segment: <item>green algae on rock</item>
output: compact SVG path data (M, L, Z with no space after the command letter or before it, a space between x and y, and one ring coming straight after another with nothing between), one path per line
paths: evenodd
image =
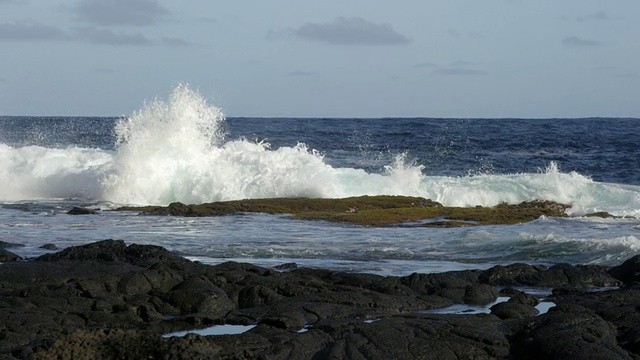
M542 216L565 217L569 206L549 201L530 201L515 205L503 204L493 207L444 207L440 203L419 197L395 196L362 196L338 199L308 198L285 198L253 199L207 203L194 205L187 205L180 203L173 203L168 206L122 207L118 211L138 211L148 215L165 215L198 217L231 215L246 213L291 214L293 219L310 220L320 220L370 226L387 226L391 225L437 227L450 227L503 224L512 224L532 221Z

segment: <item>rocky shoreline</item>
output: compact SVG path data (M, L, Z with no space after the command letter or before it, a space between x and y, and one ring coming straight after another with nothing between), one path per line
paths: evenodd
M0 270L0 359L142 359L419 359L640 359L640 255L616 267L559 265L548 267L516 264L488 269L393 277L302 268L290 263L271 269L231 262L210 266L190 261L157 246L127 244L120 240L105 240L22 261L3 248ZM163 337L167 333L211 326L218 324L255 325L248 331L236 335ZM436 314L425 311L457 304L491 304L500 296L510 300L492 306L489 314ZM547 300L557 305L544 314L539 314L535 306L541 299L522 291L523 287L552 289Z

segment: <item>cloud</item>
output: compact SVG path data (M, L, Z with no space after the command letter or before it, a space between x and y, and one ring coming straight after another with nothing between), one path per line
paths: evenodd
M445 33L449 36L453 38L462 38L481 39L486 38L486 35L473 31L468 31L464 33L462 33L458 31L453 29L450 29Z
M170 46L174 47L179 46L190 46L186 41L178 38L171 38L165 37L158 40L149 39L144 35L140 33L118 33L108 29L92 27L81 27L75 28L70 31L65 31L59 28L52 26L40 24L32 21L22 21L24 22L4 23L0 23L0 41L38 41L42 42L57 41L68 41L83 42L102 45L123 45L144 46L153 45Z
M182 39L177 38L163 37L160 42L164 45L174 47L187 47L191 45L186 41Z
M75 37L80 40L95 44L120 45L150 45L151 41L143 35L139 33L130 34L116 33L108 29L103 29L92 27L75 28Z
M565 46L578 47L588 47L601 46L605 44L603 43L595 40L582 38L574 36L571 36L566 38L562 40L562 42Z
M45 25L30 21L23 21L25 22L3 23L0 24L0 40L40 41L60 40L67 38L67 34L59 28L51 26Z
M305 77L312 76L316 75L316 73L307 71L302 71L298 70L296 71L290 72L285 74L285 76L298 77Z
M121 25L130 26L143 26L154 25L165 18L170 12L160 5L157 0L80 0L70 8L82 21L97 25L106 26L117 26Z
M394 30L391 25L384 23L380 25L358 17L347 18L343 17L338 17L331 22L319 24L320 23L308 23L303 25L296 29L288 29L281 32L273 31L269 31L266 37L271 39L286 38L292 36L305 40L322 42L335 45L402 45L410 43L410 39Z
M436 69L431 72L431 74L438 75L446 75L467 76L471 76L486 75L486 72L482 70L471 69L453 68L442 68L440 69Z
M606 20L608 19L606 13L603 11L599 11L594 13L582 16L577 17L576 20L583 22L586 21L599 21Z

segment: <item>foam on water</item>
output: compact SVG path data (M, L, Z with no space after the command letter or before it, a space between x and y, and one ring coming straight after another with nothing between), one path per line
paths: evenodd
M150 204L165 205L175 201L194 203L250 198L285 197L342 197L379 194L420 196L438 201L448 206L493 206L503 202L512 203L538 199L555 201L572 205L569 213L576 215L599 211L607 211L616 215L640 216L640 187L596 182L576 172L564 173L555 162L536 173L508 174L483 174L460 177L428 176L428 169L416 165L404 154L399 155L380 173L369 173L361 169L332 167L325 162L322 154L301 143L272 149L268 143L236 139L226 140L224 134L224 117L221 111L184 84L176 88L167 101L157 100L148 103L129 117L120 120L115 128L117 139L115 151L74 147L59 149L36 146L14 147L0 144L0 201L32 199L77 198L106 201L118 204Z
M102 193L100 182L102 175L109 170L112 158L112 154L103 150L72 147L65 149L55 149L38 146L30 146L15 148L0 143L0 201L7 201L54 198L99 198Z

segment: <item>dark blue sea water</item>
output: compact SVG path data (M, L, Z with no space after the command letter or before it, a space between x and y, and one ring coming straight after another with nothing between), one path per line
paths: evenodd
M34 256L45 251L38 247L47 242L63 247L108 238L120 238L130 242L158 244L205 262L214 263L231 259L269 265L294 261L307 265L389 274L480 267L517 261L540 263L559 262L613 264L640 251L640 120L611 118L566 119L457 119L405 118L365 119L225 118L221 112L192 90L180 86L167 101L159 100L143 105L140 110L124 118L0 117L0 240L25 244L22 255ZM528 224L451 229L367 228L317 222L290 221L287 217L255 214L207 219L153 217L107 211L122 204L166 204L176 201L191 203L248 198L305 196L314 197L341 197L378 194L423 196L450 206L489 206L540 199L568 203L570 218L543 218ZM104 210L94 217L75 217L64 214L74 205ZM604 219L581 217L597 210L628 218Z

